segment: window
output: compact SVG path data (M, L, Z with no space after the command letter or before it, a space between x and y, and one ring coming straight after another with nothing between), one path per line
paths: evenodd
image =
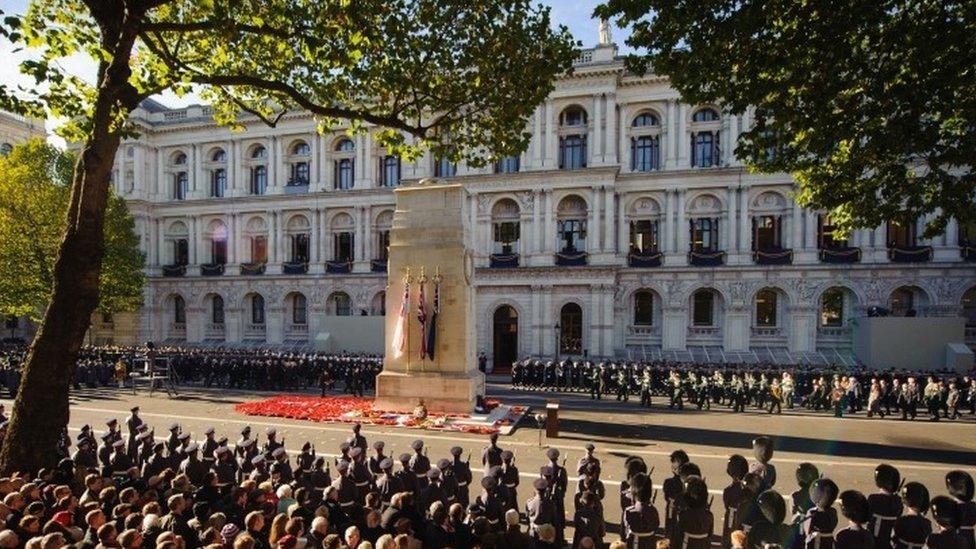
M398 156L392 155L388 155L380 158L380 169L381 185L385 187L391 187L398 186L400 182L401 172L401 160Z
M639 172L646 172L656 170L660 168L660 153L659 140L658 136L640 136L631 139L632 151L631 170Z
M303 142L299 142L294 145L292 150L292 154L298 156L310 156L310 147L307 143Z
M435 177L450 178L455 176L457 167L456 163L452 162L450 158L443 156L437 158L435 162Z
M173 301L174 309L174 324L185 324L186 320L185 304L184 300L180 295L175 296Z
M520 166L520 157L516 155L517 156L507 156L500 159L495 163L495 174L515 173L519 172Z
M352 189L354 185L354 160L351 158L343 158L335 162L335 190L345 190Z
M265 307L264 298L260 295L253 295L251 301L251 323L257 325L263 325L265 322Z
M309 263L309 235L304 233L291 236L291 262L296 263Z
M838 288L831 288L824 292L821 298L820 325L824 327L841 327L844 323L844 291Z
M214 324L224 324L225 320L224 309L224 302L221 296L214 296L212 300L211 322Z
M338 152L355 152L355 146L351 139L344 139L339 141L335 149Z
M253 159L262 159L267 158L267 151L265 147L261 146L257 146L252 150L251 157Z
M560 118L560 126L568 127L581 126L587 124L587 118L586 113L582 108L576 107L570 107L563 111Z
M568 135L570 136L561 137L559 143L560 150L559 155L559 169L570 170L586 168L586 138L582 135Z
M13 144L5 142L0 145L0 156L8 156L13 150Z
M173 164L178 165L186 165L187 163L187 158L186 154L182 153L178 153L174 158Z
M211 158L212 162L219 163L226 162L226 154L224 150L218 148L213 154Z
M821 249L832 249L847 247L847 240L835 238L834 233L835 227L829 215L822 214L818 216L818 247Z
M718 113L713 109L702 109L695 112L693 116L692 121L697 123L706 122L714 122L719 121L720 118Z
M647 220L636 220L630 222L630 235L631 253L638 255L644 255L658 252L659 240L659 225L657 221Z
M251 238L251 261L254 263L266 263L267 259L267 238L264 236L255 236Z
M713 252L718 251L718 220L711 218L696 218L691 221L691 251L696 252Z
M179 172L174 175L173 199L178 200L185 200L188 188L188 176L187 172Z
M651 326L653 323L653 294L648 291L637 291L634 296L634 325L639 326Z
M888 222L887 227L887 240L889 248L902 248L913 247L917 245L917 230L916 223L912 223L899 225L892 222Z
M354 234L351 232L339 232L334 235L334 261L341 262L348 262L354 260Z
M350 316L352 311L351 308L351 300L348 295L342 292L339 292L332 295L331 298L335 316Z
M184 238L174 240L174 264L183 266L188 265L189 261L188 246L188 240Z
M582 309L577 303L568 303L562 307L560 314L559 334L560 344L560 352L570 354L582 354Z
M657 116L652 113L645 112L641 114L634 118L632 125L635 128L650 127L659 126L659 120Z
M574 219L572 220L557 220L557 237L561 243L560 251L563 253L575 253L585 251L586 225L586 221Z
M714 323L714 294L709 290L697 290L693 296L693 326L711 327Z
M227 263L227 240L223 238L216 238L211 241L211 253L212 263L218 265L223 265Z
M915 298L914 293L911 288L901 287L892 292L890 299L890 308L893 316L908 316L910 312L915 313Z
M307 300L305 296L301 294L294 294L292 298L292 324L297 325L305 325L307 322Z
M495 222L493 226L494 232L494 253L499 254L512 254L517 252L517 246L520 236L520 223L516 221Z
M718 143L718 136L719 132L699 131L701 132L693 132L691 136L692 150L692 154L691 163L693 167L711 167L717 165L719 156Z
M753 218L753 250L767 250L779 248L781 245L781 217L772 215L761 215Z
M768 289L763 289L756 294L756 327L777 327L777 294L774 290Z
M385 261L388 259L388 249L390 242L390 230L380 230L377 234L377 253L376 260Z
M211 177L211 197L223 197L225 193L227 178L227 173L225 169L221 168L213 171Z
M966 320L966 327L976 327L976 287L967 290L963 295L962 302L963 316Z
M267 187L267 170L266 166L254 166L251 171L251 180L250 191L252 195L264 195Z
M310 167L309 162L302 161L292 164L291 169L291 178L289 182L289 186L295 186L308 185L310 180Z

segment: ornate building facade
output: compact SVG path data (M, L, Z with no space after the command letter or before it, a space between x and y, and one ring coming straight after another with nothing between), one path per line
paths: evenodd
M919 227L886 226L855 232L847 242L832 239L829 217L800 207L791 199L792 177L751 174L732 153L738 135L752 127L752 115L730 116L717 105L684 105L664 77L628 75L610 43L582 52L573 73L560 79L554 92L527 122L533 139L525 153L480 170L426 156L415 163L402 162L377 146L368 133L349 137L342 130L319 136L312 116L294 112L273 129L251 122L241 134L216 125L207 106L171 110L150 102L132 115L142 134L121 146L113 180L135 216L150 277L144 307L129 325L128 338L206 345L308 346L326 315L385 314L385 256L394 206L393 188L433 176L459 181L470 193L470 224L476 257L478 347L499 365L521 356L662 357L679 360L811 362L850 361L851 322L875 305L899 314L966 315L969 319L968 343L976 345L976 238L952 222L944 236L922 240ZM97 340L119 339L120 319L102 318L92 325Z

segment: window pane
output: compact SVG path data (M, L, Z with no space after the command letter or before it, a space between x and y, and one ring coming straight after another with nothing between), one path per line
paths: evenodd
M653 294L643 291L635 293L634 322L635 325L643 325L648 326L653 324Z
M267 260L267 242L266 237L262 236L252 237L251 244L251 254L252 262L257 263L265 263Z
M713 294L709 291L699 291L694 294L693 301L693 326L703 326L707 327L713 325Z
M822 297L821 310L821 325L827 327L838 327L843 326L844 320L844 296L842 290L830 289L825 292Z
M766 290L762 290L757 294L756 301L756 325L760 327L773 327L777 326L777 295L774 291Z
M656 253L658 250L658 222L650 220L639 220L631 222L631 253L640 254Z

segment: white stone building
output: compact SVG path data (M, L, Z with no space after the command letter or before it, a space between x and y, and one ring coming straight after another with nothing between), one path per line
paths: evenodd
M524 154L483 170L454 166L428 156L413 164L386 155L367 134L349 138L341 130L320 137L310 114L294 113L272 129L254 121L240 134L214 124L208 107L169 109L151 103L132 114L143 133L121 147L114 176L115 188L128 199L146 255L150 281L138 320L97 319L92 328L96 340L172 340L193 344L302 345L313 339L326 314L384 314L385 250L395 202L391 187L431 176L452 177L470 190L471 222L476 238L478 347L500 364L524 355L663 356L680 359L809 361L850 360L850 321L873 305L921 315L966 315L970 319L969 342L976 345L976 239L952 223L944 236L922 240L915 230L884 227L856 232L848 242L832 241L827 217L801 208L791 200L792 177L751 175L732 154L737 136L751 126L752 116L728 116L716 105L684 105L664 77L628 75L611 44L583 52L572 75L561 78L552 94L528 122L533 139Z

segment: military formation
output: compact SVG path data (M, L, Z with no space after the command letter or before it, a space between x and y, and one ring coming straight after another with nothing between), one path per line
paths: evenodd
M101 434L83 425L68 457L69 440L56 470L41 471L32 489L13 489L12 479L0 479L0 494L11 511L0 537L19 541L2 547L22 546L30 539L55 534L80 547L156 547L174 549L211 546L236 547L240 538L250 547L451 548L486 547L601 547L618 537L611 547L705 549L720 543L723 547L805 549L975 549L974 479L964 470L950 471L945 477L945 495L931 497L928 487L902 478L897 468L883 463L874 470L875 493L842 490L812 462L798 463L793 476L797 487L788 494L781 490L771 438L758 436L752 443L753 459L733 454L727 460L728 485L711 493L700 469L682 449L670 453L670 470L658 489L652 481L653 470L641 457L620 457L625 476L619 487L620 516L606 517L607 490L601 476L605 466L590 443L572 467L557 448L544 449L544 464L536 471L519 470L515 453L492 434L474 462L470 451L456 445L443 456L430 456L423 440L417 439L399 456L382 441L368 441L357 424L332 453L320 453L309 441L290 453L274 426L259 435L246 426L233 441L208 427L198 441L173 422L159 438L134 407L124 422L109 418ZM64 516L61 504L44 497L43 486L61 486L76 502ZM30 515L58 524L36 532L20 526L33 520Z
M875 371L863 369L800 366L786 369L769 365L741 364L678 364L663 362L596 362L590 361L525 359L512 364L511 385L517 390L576 393L585 393L593 400L611 399L628 402L632 399L644 407L651 407L655 399L660 398L672 409L710 410L713 404L739 413L751 409L780 414L783 408L831 412L836 416L864 412L870 417L898 417L915 420L920 414L930 420L959 419L963 414L976 415L976 376L942 372Z

